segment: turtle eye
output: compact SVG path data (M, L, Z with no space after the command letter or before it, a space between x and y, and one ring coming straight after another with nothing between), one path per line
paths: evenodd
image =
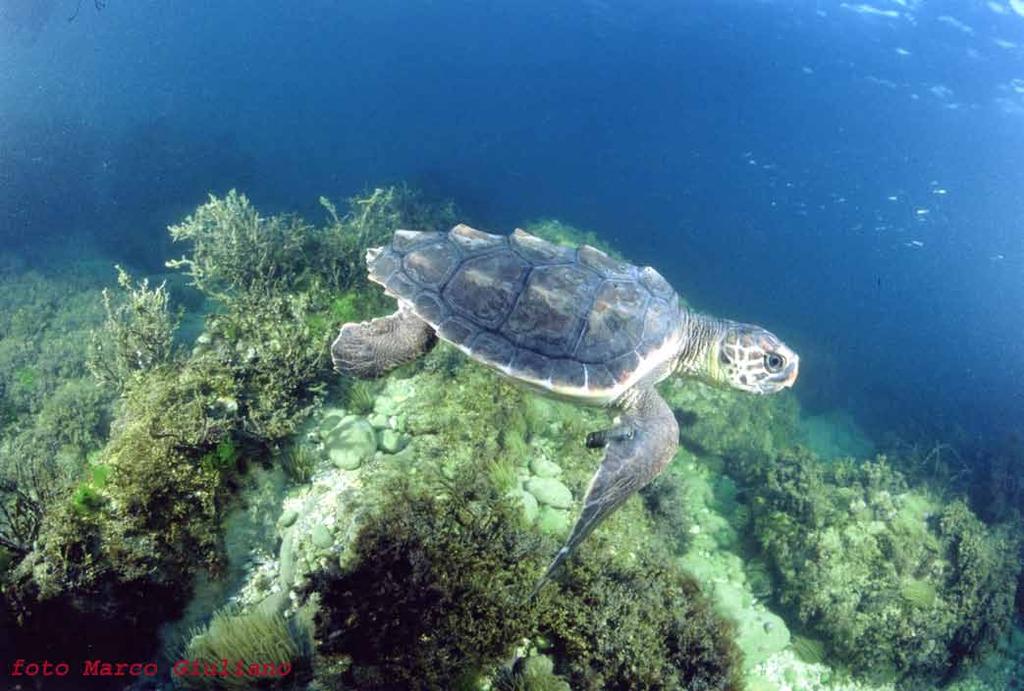
M765 355L765 367L769 372L774 373L780 372L784 364L784 359L779 355L775 353L769 353Z

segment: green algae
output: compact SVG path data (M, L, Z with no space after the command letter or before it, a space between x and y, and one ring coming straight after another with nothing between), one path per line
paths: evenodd
M5 503L36 497L26 514L34 519L18 537L15 555L26 564L5 585L6 598L27 622L36 608L48 608L72 619L101 620L111 612L128 621L146 621L147 632L161 614L175 609L189 593L191 580L205 570L217 574L224 562L220 522L249 466L281 458L277 451L324 398L330 363L326 355L331 316L343 316L344 305L364 304L343 293L364 286L363 249L339 238L385 237L410 209L426 220L425 208L406 191L388 188L352 203L352 211L324 228L314 228L289 217L264 218L239 194L209 200L171 234L190 244L185 257L175 263L217 310L208 314L191 353L177 351L173 332L177 317L172 314L166 288L133 281L119 272L120 292L67 295L39 300L39 314L16 308L0 345L0 375L5 407L15 417L38 410L60 383L86 374L87 344L90 369L101 383L98 412L106 411L111 395L119 397L111 438L106 438L109 413L93 419L72 414L62 417L57 405L37 417L43 424L68 426L67 443L54 453L52 442L63 437L25 429L4 440L0 473L7 474L15 451L22 471L29 458L40 489L29 495L0 492ZM85 454L102 445L97 464L110 470L105 480L81 478ZM28 367L39 374L32 391L17 387L14 373ZM88 402L86 385L65 391L63 401ZM60 305L76 315L71 328L48 305ZM368 293L367 309L380 309L387 301ZM315 262L305 252L315 246L347 249L315 253Z
M541 655L534 655L518 659L512 667L504 668L497 674L493 682L493 688L497 691L571 691L568 681L554 673L554 662L549 656Z
M751 490L755 532L762 550L780 577L779 600L794 608L800 619L825 640L836 657L870 680L914 679L923 684L982 654L1009 624L1015 580L1013 558L1018 543L1002 529L986 529L961 502L942 503L907 488L904 478L882 459L872 462L821 465L809 452L799 450L778 455L771 463L753 461L742 467Z
M200 467L207 472L218 475L231 472L236 469L239 459L239 451L235 442L230 438L226 438L219 441L212 450L202 455L199 460Z
M900 584L900 594L903 599L915 607L920 608L927 609L931 607L935 604L937 597L937 588L935 584L925 580L913 578L907 578Z

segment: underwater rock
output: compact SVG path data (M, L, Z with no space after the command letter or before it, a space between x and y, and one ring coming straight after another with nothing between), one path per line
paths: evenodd
M316 525L313 529L311 535L312 542L315 547L322 549L328 549L333 545L334 539L329 529L323 525Z
M735 529L729 524L727 520L717 515L712 515L707 517L706 522L709 524L705 527L712 535L717 545L723 549L732 549L738 542L738 535Z
M361 418L355 418L351 422L343 421L331 432L326 441L329 458L336 467L346 470L355 470L366 461L371 459L377 448L376 434L372 426L365 420Z
M557 509L549 505L541 506L538 514L537 523L538 528L545 533L557 536L563 535L568 531L570 523L569 516L569 511Z
M566 509L571 508L573 501L572 492L560 481L554 478L534 477L526 482L525 486L527 491L535 497L539 503L559 509Z
M381 430L379 437L379 449L385 453L390 454L394 454L400 451L404 448L408 441L405 437L395 430L389 428Z
M295 559L294 530L289 530L284 535L279 555L279 578L282 585L285 590L291 587L295 580L296 563Z
M387 380L384 391L379 394L374 403L374 412L387 417L401 413L401 406L415 394L415 387L409 379L391 379Z
M736 642L743 652L745 665L751 667L762 662L772 655L786 648L790 642L790 633L783 620L773 613L766 611L757 611L753 616L747 615L738 622Z
M374 410L376 414L384 416L385 418L398 412L397 404L392 398L379 397L375 402Z
M754 676L746 679L746 691L780 691L780 687L769 680L759 676Z
M717 477L702 463L687 468L687 474L682 486L682 502L688 520L692 525L687 551L677 562L688 571L708 590L716 613L736 624L736 643L743 650L745 667L751 669L784 649L789 644L790 634L783 620L757 603L758 595L771 595L771 578L763 561L751 563L750 573L761 572L756 589L745 573L744 562L732 549L737 544L737 532L723 514L736 514L740 506L735 499L736 485L726 478ZM755 677L748 677L750 688L774 689L807 687L777 685L773 682Z
M289 528L294 524L298 517L298 513L293 510L286 510L280 517L278 520L278 525L282 528Z
M295 513L297 517L290 528L285 529L278 557L277 584L286 597L293 589L302 587L311 573L324 566L324 557L338 553L330 558L343 569L352 557L351 547L358 529L359 520L357 516L360 496L356 489L359 481L352 475L328 465L314 484L295 487L286 502L287 507L278 522L279 526L286 514Z
M832 459L844 457L867 458L874 455L874 445L849 412L844 410L833 410L820 415L799 417L798 432L802 438L801 441L822 459Z
M324 410L321 416L318 428L320 436L326 438L332 430L336 428L347 415L345 410L340 408L329 408Z
M533 495L524 491L521 495L524 509L524 513L528 522L532 523L537 520L539 514L540 508L539 504Z
M494 680L491 688L508 691L526 689L538 691L572 691L567 681L556 675L554 671L554 661L550 656L540 654L518 659L512 668L504 667Z
M515 489L509 492L509 496L513 497L521 503L525 517L528 523L533 523L536 519L538 515L540 507L535 497L528 492L519 489Z
M404 448L389 457L389 463L394 467L410 466L415 463L416 456L412 445L407 443Z
M542 457L535 457L529 461L530 470L535 475L542 478L553 478L561 475L562 471L561 467L556 463Z
M746 618L746 612L753 604L753 598L749 591L729 581L720 581L714 584L714 609L725 618L738 622Z
M552 675L554 670L554 662L549 656L543 655L533 655L522 660L522 667L523 671L526 676L545 676Z
M367 417L370 424L376 429L385 429L389 427L389 420L388 416L378 413L374 413Z
M351 413L347 413L341 420L338 425L340 427L346 427L357 421L365 419L363 417L357 414Z

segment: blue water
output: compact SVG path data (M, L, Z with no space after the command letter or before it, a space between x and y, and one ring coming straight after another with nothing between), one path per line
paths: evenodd
M523 1L348 1L172 3L149 1L6 0L0 8L0 237L6 246L38 251L68 232L93 238L113 259L157 270L170 251L164 227L195 207L208 193L239 187L264 211L293 210L319 220L318 196L342 197L399 179L458 203L467 221L496 233L544 216L596 231L636 262L655 265L697 306L720 315L764 323L802 353L801 402L809 413L844 408L874 428L929 425L1001 436L1019 426L1024 355L1022 320L1024 253L1024 3L874 0L874 5L836 2Z

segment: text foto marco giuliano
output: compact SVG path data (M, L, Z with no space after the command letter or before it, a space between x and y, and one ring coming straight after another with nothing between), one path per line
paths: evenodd
M75 673L83 677L154 677L160 675L160 668L157 662L114 662L95 659L83 661L75 670L70 662L62 661L56 662L48 660L34 661L16 658L8 669L12 677L68 677ZM222 659L218 661L182 659L174 662L170 669L171 675L175 677L224 677L266 679L287 677L292 671L291 662L271 663L261 663Z

